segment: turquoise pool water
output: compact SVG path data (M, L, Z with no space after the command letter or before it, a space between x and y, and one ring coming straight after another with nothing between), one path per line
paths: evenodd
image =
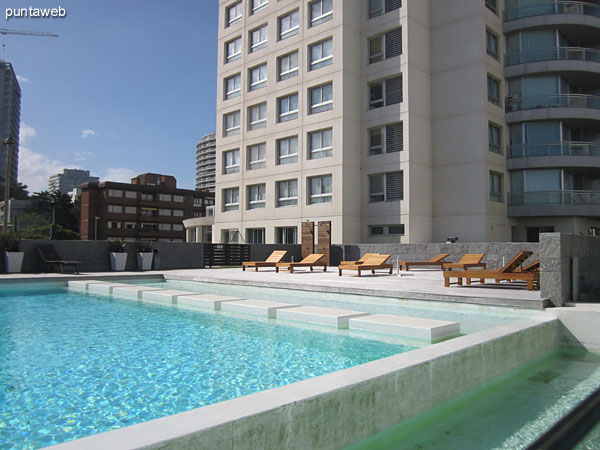
M563 350L519 369L478 388L352 446L348 450L412 450L419 449L436 450L467 449L524 449L600 385L600 355ZM600 427L596 428L577 448L582 450L600 449Z
M241 297L251 299L268 300L361 311L373 314L379 313L459 322L461 327L461 333L468 334L529 317L540 313L539 311L523 310L500 307L463 304L445 304L441 302L410 300L381 297L273 288L177 280L168 280L164 282L146 281L136 281L135 284L158 286L163 288Z
M272 321L255 321L211 313L207 314L132 301L68 293L65 288L45 288L45 293L34 288L0 292L0 449L31 449L46 446L192 409L346 368L391 355L411 350L412 347L375 340L359 339L342 332L283 326Z

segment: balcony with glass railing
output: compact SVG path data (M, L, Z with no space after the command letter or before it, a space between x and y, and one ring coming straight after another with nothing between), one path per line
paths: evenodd
M563 141L563 142L538 143L532 144L527 144L509 145L507 148L507 158L521 158L546 156L593 156L600 157L600 143L594 142Z
M542 191L515 193L508 193L508 206L522 206L545 205L589 206L600 206L600 191L574 190L563 190L561 191Z
M600 50L590 48L576 47L556 47L545 49L528 51L516 52L505 55L504 62L505 66L510 66L535 62L558 61L582 61L587 62L600 63Z
M553 94L551 95L531 96L527 97L511 96L507 96L505 102L505 109L507 113L519 111L546 108L577 108L596 109L600 110L600 96L585 94Z
M566 1L544 2L540 1L539 3L516 8L509 8L504 11L504 21L508 22L524 18L545 15L573 14L590 16L600 18L600 5L592 3L576 1Z

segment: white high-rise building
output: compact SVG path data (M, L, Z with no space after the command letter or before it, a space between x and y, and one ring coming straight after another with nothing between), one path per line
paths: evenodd
M540 28L546 20L571 20L574 24L587 24L578 32L594 31L586 44L598 43L598 16L581 12L537 10L528 16L522 0L512 0L505 15L498 0L220 0L217 101L215 242L299 243L301 222L328 220L332 221L332 243L439 242L456 235L460 241L503 241L523 238L521 230L533 221L512 206L521 199L536 200L530 196L507 195L509 186L537 189L534 175L545 175L541 172L529 172L530 184L519 185L519 176L508 172L506 151L512 149L513 123L526 120L505 109L505 96L518 90L512 78L522 74L511 69L511 79L505 76L505 42L515 46L513 33ZM564 231L565 222L545 209L536 223L556 224L554 231ZM508 165L512 169L539 166L540 159L528 158ZM536 73L528 83L530 94L548 85ZM556 25L557 48L562 25ZM588 68L588 76L597 81L597 74ZM562 27L575 35L576 26ZM527 61L521 61L521 70L527 70ZM565 184L554 188L564 193ZM584 227L594 225L586 218ZM567 71L575 69L565 61ZM526 42L542 44L533 38Z
M8 158L8 152L7 147L4 143L6 138L12 138L13 142L11 149L11 157L9 174L11 185L16 185L18 178L19 140L20 123L21 91L17 78L11 63L0 59L0 136L0 185L4 185L3 181L6 175L6 169Z

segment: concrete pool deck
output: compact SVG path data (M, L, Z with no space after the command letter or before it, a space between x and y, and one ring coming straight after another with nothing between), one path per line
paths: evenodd
M0 282L26 280L52 281L98 279L104 278L114 281L125 278L149 278L153 277L177 280L211 282L225 284L246 285L325 292L354 294L456 303L462 303L536 309L542 309L550 305L549 299L542 297L540 291L528 291L521 285L487 283L483 285L445 287L441 270L414 269L409 272L403 271L399 275L379 273L375 275L367 274L360 277L353 275L338 276L337 268L328 268L327 272L300 270L290 274L284 272L276 273L274 268L265 268L258 271L243 271L237 268L193 269L138 272L99 272L83 273L79 275L67 274L8 274L0 276Z

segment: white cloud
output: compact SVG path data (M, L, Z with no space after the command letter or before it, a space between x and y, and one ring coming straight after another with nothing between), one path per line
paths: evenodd
M139 174L127 168L107 168L105 175L101 177L101 181L108 181L119 182L130 183L132 178L136 177Z
M19 83L28 83L30 80L27 78L23 76L17 74L16 76Z
M86 130L82 130L81 137L83 139L85 139L89 137L97 135L96 134L96 132L94 130L90 129L84 129Z
M44 191L48 189L48 180L51 175L62 172L65 164L60 161L54 160L42 154L36 153L30 149L30 141L37 135L37 131L32 127L24 123L20 123L19 169L19 181L27 185L30 193Z

